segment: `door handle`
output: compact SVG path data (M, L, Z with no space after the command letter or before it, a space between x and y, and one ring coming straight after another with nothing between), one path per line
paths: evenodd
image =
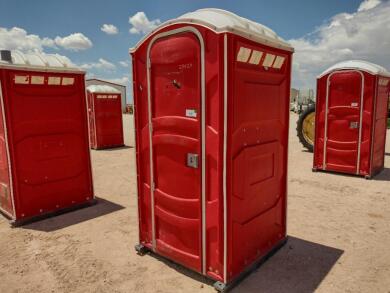
M193 168L198 168L199 164L199 155L197 154L191 153L187 153L187 166Z

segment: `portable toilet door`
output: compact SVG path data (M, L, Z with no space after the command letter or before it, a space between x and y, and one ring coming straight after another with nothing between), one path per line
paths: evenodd
M85 72L79 69L64 56L35 53L27 54L17 51L2 51L0 62L0 94L1 106L0 129L0 210L14 223L18 224L48 214L75 208L93 203L94 199L88 133L88 125L85 94Z
M105 85L89 85L87 89L88 111L89 115L90 135L91 148L96 149L102 149L120 147L124 145L123 126L121 104L121 92L113 87Z
M291 62L293 48L267 27L220 9L201 9L164 23L143 39L131 50L133 69L139 217L139 244L136 248L140 253L149 250L175 261L216 281L215 288L223 292L241 278L249 269L278 248L286 241L287 156Z
M384 165L384 149L386 137L387 109L386 97L390 94L388 85L390 74L383 67L364 61L346 61L334 65L319 76L317 82L316 133L314 153L314 170L324 170L359 175L369 178L382 170Z

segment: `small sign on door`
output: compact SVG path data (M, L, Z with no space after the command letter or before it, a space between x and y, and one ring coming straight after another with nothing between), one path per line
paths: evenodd
M352 102L351 105L351 107L358 107L358 103L356 102Z
M355 122L350 122L350 129L355 129L359 128L359 123L354 121Z
M186 117L196 118L197 116L197 111L194 109L186 109Z
M188 153L187 154L187 166L193 168L198 168L199 162L199 156L198 154Z

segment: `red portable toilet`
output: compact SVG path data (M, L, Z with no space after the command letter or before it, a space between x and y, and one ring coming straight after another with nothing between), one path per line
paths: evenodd
M384 168L384 161L387 121L387 111L390 88L390 73L382 67L365 61L346 61L334 65L320 75L317 80L316 120L315 131L314 156L313 171L320 170L339 172L364 176L369 179Z
M119 147L124 145L122 117L121 100L121 92L113 87L105 85L91 85L87 87L88 111L89 115L90 135L90 140L91 148L96 149Z
M139 216L139 244L135 247L141 253L147 250L155 252L217 281L215 285L217 290L224 291L284 243L286 239L286 188L291 62L293 48L267 27L220 9L201 9L162 24L131 49L133 65L136 141Z
M8 217L14 223L18 224L39 216L80 206L94 201L88 135L88 124L86 106L84 79L85 73L74 66L67 58L62 56L36 53L32 54L24 54L18 51L1 51L0 68L0 98L1 102L0 129L0 211Z

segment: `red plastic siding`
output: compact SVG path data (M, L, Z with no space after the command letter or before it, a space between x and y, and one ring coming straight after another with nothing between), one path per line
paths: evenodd
M286 236L286 195L287 149L291 53L265 47L228 33L228 63L229 71L227 84L229 88L228 107L228 160L227 164L228 200L228 281L257 259L261 258L280 240ZM196 170L186 167L186 152L200 153L200 68L199 43L194 34L186 32L160 39L151 48L151 78L153 138L153 151L155 191L156 252L199 272L202 266L201 217L201 188L200 181L201 163ZM192 25L202 34L205 46L205 98L206 206L206 251L205 260L206 274L216 280L223 280L224 260L224 219L222 183L223 164L224 54L224 35L215 33L201 26ZM148 44L156 34L152 34L132 55L133 65L139 219L139 237L142 244L152 249L151 194L149 151L148 101L147 66L146 57ZM247 65L242 68L236 63L237 44L287 57L281 70L265 69L260 65ZM185 109L197 109L197 118L186 117ZM184 25L174 25L161 29L158 33L179 28Z
M374 120L374 127L375 129L373 137L373 144L372 169L372 173L375 174L381 171L384 167L384 160L386 137L387 129L388 101L390 93L390 79L383 77L378 77L377 89L376 106L376 114ZM387 80L387 85L379 84L379 79Z
M124 145L123 128L121 104L121 98L120 94L98 93L88 93L90 125L90 135L91 147L95 149L100 149L123 146Z
M7 155L8 150L6 140L7 142L5 119L5 112L4 114L1 106L0 107L0 209L4 212L9 216L14 217L13 205L12 200L13 202L11 191L10 172L11 172ZM0 91L1 104L3 105L2 93Z
M95 117L94 104L94 94L87 92L87 103L88 109L89 129L89 134L90 146L92 149L96 149L97 148L96 135Z
M69 207L85 202L93 198L93 192L88 137L85 91L83 74L39 72L33 72L17 70L0 70L3 89L3 95L11 161L16 214L16 220L27 218ZM38 76L44 76L45 84L15 84L15 75ZM48 77L62 77L74 78L74 85L47 85Z
M387 89L377 90L377 77L366 72L346 70L341 70L324 76L317 80L316 122L313 167L320 170L324 169L323 161L325 130L326 96L328 91L328 137L326 153L326 170L345 173L372 176L383 168L384 152L384 141L386 134L385 121L386 103L384 96ZM361 133L360 162L357 173L358 151L358 138L359 128L350 127L355 122L362 128ZM364 86L363 104L360 103L360 91ZM371 154L373 150L374 159L371 163ZM362 109L361 126L360 123L360 113ZM330 82L328 90L328 81Z
M236 36L231 36L229 44L229 59L228 120L228 152L227 161L228 205L228 280L235 277L255 261L265 255L279 242L286 237L287 157L288 149L290 72L291 53L263 46ZM259 65L235 61L241 46L264 53ZM265 68L261 65L267 53L284 57L285 61L282 69Z

